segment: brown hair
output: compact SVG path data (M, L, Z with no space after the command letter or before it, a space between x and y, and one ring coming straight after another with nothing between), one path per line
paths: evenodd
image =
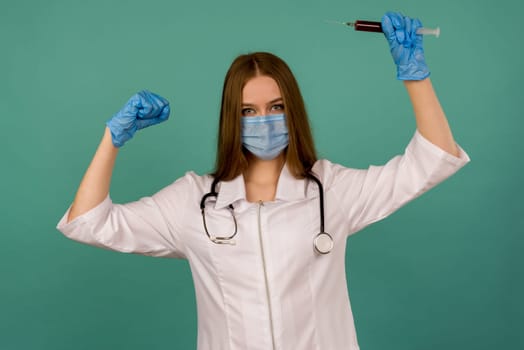
M270 53L262 52L258 52L239 56L234 60L226 75L223 88L219 127L216 166L213 176L220 181L226 181L231 180L241 174L249 166L244 152L249 152L243 149L241 137L241 122L242 92L245 85L253 77L261 75L273 78L279 86L283 99L289 135L289 144L286 151L286 162L291 173L297 178L304 178L310 170L317 158L306 110L303 99L296 80L287 64L280 58Z

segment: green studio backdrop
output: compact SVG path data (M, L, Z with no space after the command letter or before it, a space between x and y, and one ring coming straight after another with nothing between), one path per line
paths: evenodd
M238 54L255 51L270 51L284 58L297 76L306 102L320 156L357 169L381 164L403 151L416 127L405 88L395 77L395 69L385 40L381 34L357 32L324 20L380 19L385 10L397 10L421 19L426 27L441 26L441 38L424 37L425 49L432 80L459 144L469 153L473 161L452 178L384 220L348 239L347 277L361 349L523 349L523 250L524 246L522 114L523 44L521 29L522 2L509 0L497 1L385 1L240 0L58 1L20 0L0 3L1 220L0 233L0 350L39 349L195 349L197 324L194 291L187 261L116 253L79 244L63 237L54 227L73 199L75 191L103 133L104 124L136 91L147 88L168 98L173 110L169 122L142 131L119 152L110 194L115 202L128 202L152 194L192 169L202 175L213 169L221 89L227 67Z

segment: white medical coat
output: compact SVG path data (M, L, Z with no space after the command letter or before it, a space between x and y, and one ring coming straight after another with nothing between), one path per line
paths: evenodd
M319 193L315 183L307 179L296 180L284 166L279 179L275 198L273 202L251 203L246 200L243 176L218 184L218 199L207 204L206 219L210 233L219 236L229 236L234 230L234 223L227 206L233 204L238 227L235 245L215 244L206 235L199 206L202 196L210 191L212 176L200 176L190 172L152 196L127 204L113 204L109 196L95 208L67 223L68 211L59 222L58 229L73 240L117 251L161 257L185 258L189 261L195 286L198 317L198 350L312 349L323 350L359 350L347 288L345 268L346 238L368 225L386 217L401 206L450 176L470 160L461 148L459 158L446 153L416 132L403 155L395 157L383 166L372 166L365 170L349 169L322 159L314 164L313 171L323 184L325 204L325 229L334 239L334 249L325 256L314 252L313 241L319 230Z

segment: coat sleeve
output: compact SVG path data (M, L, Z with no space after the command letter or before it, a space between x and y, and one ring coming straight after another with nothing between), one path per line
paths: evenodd
M394 157L383 166L371 166L367 169L353 169L330 163L320 164L318 171L327 185L327 193L334 197L344 217L347 221L347 231L348 235L352 234L373 223L386 217L403 205L417 197L451 176L471 160L462 148L458 146L460 154L456 157L447 153L427 140L417 131L406 148L404 154Z
M184 217L184 212L190 187L190 176L185 176L150 197L144 197L137 201L124 204L114 204L109 195L98 205L68 223L67 219L70 207L66 212L57 225L57 229L70 239L86 244L111 250L127 253L133 253L158 257L185 258L183 243L180 238L179 228Z

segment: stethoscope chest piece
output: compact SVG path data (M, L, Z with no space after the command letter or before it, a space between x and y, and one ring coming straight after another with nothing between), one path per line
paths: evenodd
M325 232L321 232L315 237L314 241L314 245L315 251L321 254L326 254L330 252L333 248L334 245L332 237L329 234Z

